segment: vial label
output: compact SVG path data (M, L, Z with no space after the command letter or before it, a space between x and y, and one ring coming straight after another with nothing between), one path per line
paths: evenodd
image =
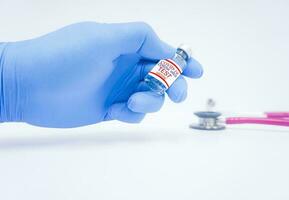
M170 59L166 59L164 60L160 60L154 68L149 72L150 76L152 76L158 80L168 89L172 84L179 76L182 72L182 69L177 63Z

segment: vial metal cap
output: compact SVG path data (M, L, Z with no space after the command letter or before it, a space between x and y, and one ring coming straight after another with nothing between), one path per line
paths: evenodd
M189 58L190 58L192 54L192 50L190 46L185 44L182 44L177 48L183 50L187 55Z

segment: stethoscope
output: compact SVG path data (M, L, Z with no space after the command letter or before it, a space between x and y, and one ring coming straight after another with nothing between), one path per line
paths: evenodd
M284 126L288 126L289 128L289 112L267 112L255 117L228 117L222 118L222 113L213 111L209 111L216 105L215 104L214 100L210 99L207 102L208 111L195 112L194 114L198 117L199 121L196 123L190 125L190 128L202 130L222 130L226 128L226 125L235 124L258 124L265 125Z

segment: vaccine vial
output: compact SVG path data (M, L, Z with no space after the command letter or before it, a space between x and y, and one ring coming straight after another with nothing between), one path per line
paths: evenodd
M160 95L163 95L167 89L171 86L174 81L181 75L187 64L187 62L191 56L191 49L189 46L185 45L180 45L177 49L177 50L173 58L169 59L160 60L153 68L145 77L144 80L150 89L152 91Z

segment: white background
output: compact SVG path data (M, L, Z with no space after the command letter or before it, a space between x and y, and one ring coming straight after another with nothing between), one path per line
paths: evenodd
M44 129L21 124L1 124L0 129L0 199L6 200L27 199L31 200L114 199L196 199L200 200L217 199L223 200L242 199L285 200L289 199L289 129L283 128L252 126L238 126L230 128L225 131L211 133L189 130L187 125L193 121L193 111L204 109L206 98L213 97L217 102L217 108L223 110L247 112L289 110L289 0L244 0L240 1L178 0L157 1L153 0L140 1L126 0L120 1L104 0L49 0L42 1L36 0L0 0L0 41L16 41L36 37L71 23L82 21L114 22L145 21L153 27L162 39L175 46L184 42L192 45L195 56L204 66L204 77L199 80L189 80L189 95L187 101L177 105L167 101L163 109L158 113L149 115L140 125L130 125L117 122L112 122L74 129Z

